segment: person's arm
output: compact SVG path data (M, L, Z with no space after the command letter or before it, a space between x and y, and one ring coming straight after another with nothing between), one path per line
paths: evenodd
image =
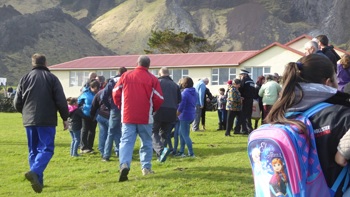
M103 91L101 95L101 99L104 105L109 109L111 109L111 105L110 100L109 100L112 94L112 91L114 86L113 86L114 84L112 80L113 80L113 79L109 81L103 90Z
M69 116L68 106L64 92L61 84L57 77L55 75L54 81L53 94L55 95L53 95L55 102L56 106L63 121L63 125L65 131L66 130L68 129L68 122L67 120Z
M121 99L123 86L124 80L124 76L126 75L122 75L122 76L115 85L112 91L112 98L115 105L120 109L121 109Z
M21 80L17 88L13 102L13 105L17 112L23 113L22 112L23 106L22 95Z
M347 164L347 160L349 160L350 158L350 128L346 133L340 140L337 148L338 150L337 154L335 155L335 159L336 163L342 166L344 166Z
M155 86L153 88L153 93L154 93L152 98L153 106L153 112L157 111L161 106L164 101L163 93L159 82L158 79L155 78L155 83L154 81Z

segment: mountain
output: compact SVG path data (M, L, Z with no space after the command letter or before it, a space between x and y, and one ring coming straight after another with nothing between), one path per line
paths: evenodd
M350 37L348 33L350 29L349 13L350 1L304 0L173 0L45 0L0 0L0 32L0 77L8 77L11 82L16 83L19 77L30 69L30 55L35 52L42 52L47 55L50 65L86 56L98 55L129 54L142 54L144 49L147 49L147 43L151 30L163 30L167 28L173 29L177 32L184 31L206 38L221 51L246 50L258 50L274 42L285 43L303 34L314 36L325 33L330 38L331 43L345 50L349 50Z

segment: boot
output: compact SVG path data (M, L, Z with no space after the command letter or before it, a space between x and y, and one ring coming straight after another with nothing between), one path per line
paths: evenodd
M218 127L217 131L222 130L223 130L222 125L222 123L218 123Z

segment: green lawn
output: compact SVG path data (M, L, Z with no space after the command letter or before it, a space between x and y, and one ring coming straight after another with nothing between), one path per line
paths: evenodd
M128 181L119 183L119 162L115 156L111 158L111 162L102 162L99 154L84 155L78 158L70 157L69 152L71 139L68 131L63 131L61 120L57 129L55 154L48 166L44 175L45 186L40 196L57 196L61 197L80 196L205 196L254 196L253 178L246 149L247 141L247 136L241 135L234 135L234 137L224 137L224 131L216 131L217 121L217 112L207 112L207 130L203 132L191 132L191 137L194 142L193 146L196 158L183 158L169 157L165 163L158 163L154 155L152 164L155 175L142 176L138 155L139 141L136 143ZM0 190L0 196L37 196L32 189L29 182L25 180L24 173L29 170L27 159L27 145L25 131L21 121L21 115L17 113L0 113L0 175L1 179ZM98 136L97 132L94 149L97 150Z

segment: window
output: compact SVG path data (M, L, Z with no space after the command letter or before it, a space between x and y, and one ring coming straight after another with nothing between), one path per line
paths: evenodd
M89 78L89 73L91 72L87 71L70 71L70 83L69 81L70 87L75 86L83 86L85 83Z
M236 68L213 68L212 70L211 85L225 85L229 79L230 80L237 78L236 77Z
M179 80L180 79L185 77L189 75L189 73L188 69L169 69L169 73L171 78L172 78L175 83L177 83ZM149 69L149 72L153 74L154 76L158 77L158 75L159 69Z
M180 79L181 79L188 76L189 73L187 69L170 69L170 76L176 84Z
M106 81L110 78L111 78L117 75L117 71L115 70L100 70L102 71L97 71L97 75L100 76L101 76L101 75L105 77Z
M250 74L249 74L251 78L255 81L256 81L258 77L262 75L264 76L268 74L271 74L271 67L249 67L251 68L246 68L244 69L250 72Z

